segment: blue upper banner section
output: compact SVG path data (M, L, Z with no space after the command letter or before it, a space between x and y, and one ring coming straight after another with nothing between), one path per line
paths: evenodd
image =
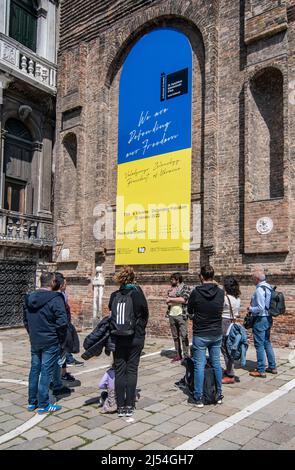
M125 60L120 80L119 103L119 121L118 164L176 151L191 147L192 71L192 52L190 43L187 37L179 31L171 28L161 28L153 31L142 37L134 46Z

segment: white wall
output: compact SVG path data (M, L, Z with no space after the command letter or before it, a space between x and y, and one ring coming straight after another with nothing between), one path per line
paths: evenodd
M0 0L0 32L4 34L8 34L9 24L9 16L10 0Z

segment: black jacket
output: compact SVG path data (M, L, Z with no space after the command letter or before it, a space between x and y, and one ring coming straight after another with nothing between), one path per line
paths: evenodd
M82 355L83 360L87 360L95 356L99 356L103 351L104 347L107 355L115 351L115 343L114 339L110 336L110 318L109 316L102 319L101 321L96 327L85 339L83 344L85 351Z
M134 338L141 339L145 339L146 328L148 320L149 314L148 305L144 294L140 286L136 285L136 287L132 288L132 292L131 296L133 303L133 307L136 323L135 329ZM111 294L109 305L109 310L111 311L113 301L115 296L118 290ZM130 291L130 289L122 286L119 290L123 295L127 295Z
M35 349L45 349L55 345L62 345L66 338L68 325L68 321L66 312L64 299L62 294L58 292L54 292L43 289L39 289L32 293L27 295L25 299L25 303L23 311L23 319L24 325L29 333L31 344Z
M80 349L80 344L79 337L76 330L75 326L71 323L68 324L68 325L66 338L64 343L62 346L63 351L67 353L71 353L75 354L79 353Z
M193 321L193 335L202 337L215 338L222 335L222 316L224 301L224 291L214 283L208 283L196 287L192 292L188 302L188 312L189 316Z

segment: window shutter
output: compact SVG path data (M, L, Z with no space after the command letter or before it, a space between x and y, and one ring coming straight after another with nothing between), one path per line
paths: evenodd
M33 51L36 51L37 27L37 11L34 6L32 1L24 0L11 0L10 7L10 36Z

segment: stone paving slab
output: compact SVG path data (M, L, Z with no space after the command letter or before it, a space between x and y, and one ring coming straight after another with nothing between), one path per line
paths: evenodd
M287 441L294 437L295 437L295 425L293 426L287 424L281 423L274 423L267 429L261 433L259 437L262 439L278 444L282 444Z
M85 432L85 428L83 428L77 425L73 425L66 428L56 432L50 433L50 437L53 441L58 442L66 439L70 437L83 434Z
M61 441L49 447L49 449L54 450L70 450L81 447L85 442L82 438L75 436L74 436L67 439Z
M99 396L97 384L105 369L86 371L110 364L109 357L103 356L86 362L83 368L71 368L70 372L78 375L81 386L74 388L70 397L59 400L64 409L54 415L47 416L36 426L10 441L0 445L0 449L57 449L103 450L107 449L126 450L130 449L159 450L174 449L185 442L238 412L248 405L264 397L295 377L295 368L287 360L290 350L276 350L279 367L279 376L268 376L266 380L260 380L250 377L247 370L237 367L236 372L241 381L237 384L223 387L224 403L220 406L209 406L199 409L187 403L187 396L173 384L184 376L184 368L178 364L171 364L169 358L164 356L143 357L140 365L138 386L141 390L141 396L133 421L117 417L117 413L110 415L101 415L100 410L96 404L86 406L85 401ZM285 449L295 449L295 389L284 396L213 438L199 449ZM4 349L4 365L0 367L0 378L8 378L27 381L30 364L30 355L27 334L22 330L13 330L0 333L0 338L9 352L6 357ZM10 383L0 383L0 436L29 420L35 414L26 412L27 394L27 386ZM160 339L153 340L147 339L145 350L148 353L171 347L171 339ZM255 366L255 351L250 346L247 369Z
M143 444L148 444L155 441L160 442L160 438L163 437L163 434L157 431L150 429L150 430L140 433L142 434L136 435L134 436L134 440L135 440Z
M242 424L238 424L235 426L227 430L222 433L222 438L229 441L240 445L244 445L250 440L255 437L259 434L259 431L255 429L244 426L243 427L243 422L241 422Z
M117 435L126 439L128 438L132 438L136 436L141 435L145 432L152 428L152 425L150 424L139 422L140 423L131 424L120 430L116 432L116 436Z
M263 449L264 451L269 450L277 450L279 449L279 445L272 443L274 442L269 442L259 438L255 438L251 440L241 448L244 450L250 450Z
M193 420L175 430L175 433L177 433L187 437L187 438L191 438L202 432L207 430L210 426L207 424L197 421Z
M141 443L136 441L131 440L127 440L111 448L115 451L122 450L137 450L142 448L143 447Z
M240 446L239 445L221 438L218 437L213 439L209 442L198 448L200 449L197 450L239 450Z
M89 444L78 448L80 449L78 450L104 450L109 449L113 447L124 440L124 439L116 435L109 435L102 438L103 439L96 440Z
M40 450L44 448L44 447L48 447L53 444L53 441L47 437L41 437L28 441L27 441L16 446L11 447L10 449L13 450Z

